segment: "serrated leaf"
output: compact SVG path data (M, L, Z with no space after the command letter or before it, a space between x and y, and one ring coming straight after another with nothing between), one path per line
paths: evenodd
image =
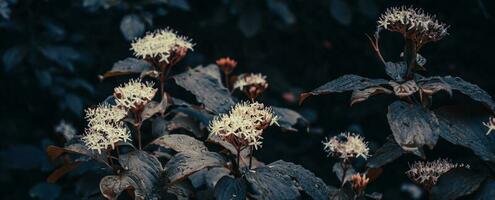
M197 153L183 152L177 154L169 160L165 166L165 174L169 182L173 183L182 179L186 177L195 172L205 168L216 167L223 167L226 163L225 159L219 154L212 152L205 152Z
M345 75L331 81L317 88L310 92L302 93L300 97L300 103L302 103L307 97L315 95L334 93L338 93L348 91L358 90L362 90L371 87L388 84L388 81L383 79L371 79L352 74L350 75Z
M132 73L140 73L147 70L151 70L152 66L147 62L143 60L138 59L129 57L123 60L121 60L115 63L110 71L106 72L103 74L103 78L106 78L116 76L124 75Z
M393 62L386 62L385 65L385 71L387 75L396 81L400 81L398 82L404 81L404 77L406 76L407 71L407 67L405 63L406 62L397 62L399 63Z
M310 196L314 200L327 200L330 193L328 186L319 178L315 176L315 174L301 166L288 162L283 161L279 160L267 165L270 169L282 175L286 174L292 178L296 183L296 187L301 188L303 192Z
M278 123L283 130L293 131L297 131L298 130L293 127L296 125L300 122L302 124L307 127L309 123L306 119L297 112L290 109L279 107L272 107L274 114L279 117Z
M229 111L234 102L230 95L229 91L222 85L220 78L220 73L217 65L210 65L206 67L200 66L177 75L173 77L176 83L196 96L197 101L204 104L206 110L215 113L223 113Z
M246 198L246 183L244 179L240 178L233 178L229 176L223 176L217 183L214 190L214 196L216 200L245 200Z
M483 160L495 162L495 141L494 141L486 136L486 128L481 123L489 118L490 113L480 107L446 106L435 110L435 112L438 117L440 125L440 136L451 143L463 146L470 149Z
M276 173L268 167L260 167L249 171L245 174L245 178L249 184L252 191L251 195L256 199L276 200L283 199L299 199L301 195L300 194L297 187L293 183L290 177L282 174Z
M383 166L402 156L403 152L403 150L397 143L394 139L393 136L388 136L387 139L386 143L377 150L367 161L367 166L370 168L378 168Z
M451 170L444 174L439 178L437 183L433 187L430 194L431 199L440 200L446 200L457 199L460 197L468 195L472 193L480 187L481 183L485 180L485 176L480 174L474 173L473 171L463 168L457 168Z
M443 80L450 85L452 89L456 90L468 96L474 100L484 103L493 111L495 111L495 103L491 96L485 91L478 86L474 84L467 82L462 79L458 77L455 77L447 76L443 78Z
M179 134L174 134L170 135L164 135L158 138L149 144L157 145L166 148L170 148L177 152L186 152L197 153L206 152L208 151L205 145L201 141L197 140L194 138L187 135Z
M351 98L351 102L350 105L352 106L357 103L359 103L366 100L370 97L379 94L390 94L394 92L386 88L379 86L375 86L377 87L372 87L361 90L357 90L353 91Z
M129 41L133 40L135 38L140 36L144 33L145 29L145 25L143 21L138 15L134 14L129 14L125 16L121 19L120 25L120 29L124 37Z
M422 152L423 145L427 145L430 149L434 147L439 137L439 123L437 118L434 113L423 107L415 104L410 104L400 101L396 101L389 106L387 116L389 124L396 142L405 150L411 152Z

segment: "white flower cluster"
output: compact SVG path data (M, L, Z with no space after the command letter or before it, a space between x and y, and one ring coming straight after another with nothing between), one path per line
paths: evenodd
M265 90L268 86L268 84L266 80L266 76L265 76L261 74L256 74L250 73L252 74L242 74L238 76L238 78L234 84L232 88L242 90L246 87L255 86L259 86L264 87Z
M437 41L441 39L448 34L447 31L448 27L443 23L439 22L436 17L425 13L420 9L409 8L405 7L393 7L395 8L390 8L383 14L381 16L378 21L378 27L386 29L391 31L398 32L402 33L405 37L412 37L421 40L421 43L425 43L431 41Z
M486 134L487 135L488 135L492 132L490 131L494 131L495 129L495 118L491 117L490 117L488 122L482 122L484 126L485 126L489 129L488 130Z
M340 158L345 159L356 157L361 157L367 159L369 155L369 149L367 144L361 136L352 133L346 132L331 138L323 142L324 146L324 149L329 155L336 156Z
M114 89L114 95L116 102L117 106L130 110L143 108L149 101L151 101L158 89L153 88L154 83L149 82L142 83L140 79L134 79Z
M143 59L150 58L159 58L159 61L168 63L168 59L171 54L176 50L183 48L193 50L193 45L189 39L183 36L178 36L175 31L167 28L148 33L147 35L134 41L131 45L131 50L134 51L134 55L138 57Z
M82 140L89 149L96 150L99 154L103 150L107 149L109 146L113 149L116 142L122 141L126 142L131 140L129 131L121 120L126 117L127 111L124 110L117 107L106 104L102 104L95 108L90 108L86 109L86 117L85 117L88 122L88 126L85 131L85 134L82 138Z
M471 166L460 163L462 164L456 164L452 163L447 159L440 159L430 162L416 162L410 166L410 170L407 171L406 174L410 179L419 184L429 187L433 186L437 181L439 177L450 170L454 168L459 168L463 167L468 168Z
M234 146L242 146L247 145L252 146L257 150L262 144L262 131L267 127L274 124L278 125L277 123L278 117L274 115L272 109L260 103L248 103L244 102L236 105L233 108L228 114L223 114L214 118L209 126L210 132L229 142L234 142L230 140L233 136L235 141Z

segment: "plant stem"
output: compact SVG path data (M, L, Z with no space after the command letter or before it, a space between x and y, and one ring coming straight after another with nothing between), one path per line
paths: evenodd
M413 77L413 75L412 73L416 63L417 51L415 42L412 40L407 38L405 39L404 54L404 59L406 63L407 68L407 72L406 76L410 81Z
M226 87L228 91L230 91L229 78L229 74L226 72L224 72L224 76L225 86Z
M250 148L250 152L249 165L249 169L251 169L252 165L252 160L254 152L254 150L252 146Z
M141 117L141 112L136 112L134 113L135 117L135 126L137 133L138 146L139 150L142 150L141 133L141 124L142 126Z
M347 163L346 165L346 160L342 160L341 165L341 166L343 170L342 178L341 183L341 188L343 188L345 184L346 179L346 175L348 168Z

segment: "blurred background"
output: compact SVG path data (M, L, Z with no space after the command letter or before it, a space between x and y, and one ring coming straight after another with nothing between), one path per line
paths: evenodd
M288 107L298 111L311 122L309 132L302 130L296 133L270 133L265 136L264 147L255 156L267 163L281 159L299 164L312 171L330 185L339 184L331 169L335 160L326 157L321 144L324 138L349 130L365 136L373 150L382 145L391 133L386 120L387 107L394 99L390 97L376 97L350 108L349 103L350 94L335 94L310 98L301 107L297 103L299 93L308 91L344 74L354 74L376 78L387 78L382 66L375 56L365 35L374 33L377 19L385 9L392 6L411 5L436 15L442 21L450 25L450 35L439 42L426 45L421 54L428 59L426 75L448 75L459 76L470 82L477 84L491 95L495 95L493 51L495 44L495 2L488 0L468 0L462 1L440 0L249 0L70 0L0 0L0 100L0 183L3 199L60 199L68 192L85 192L64 184L64 179L55 184L46 184L45 179L54 168L46 159L45 148L49 144L63 145L60 123L74 127L79 135L85 127L83 108L102 102L123 79L112 78L99 81L98 76L111 68L114 62L132 56L129 50L131 40L157 28L171 27L194 41L196 47L172 73L179 73L190 67L214 63L216 59L227 56L236 59L239 64L235 72L259 72L267 75L270 87L261 100L272 105ZM367 192L382 192L385 199L422 199L413 195L419 194L404 173L410 163L419 158L407 155L386 166L380 178L368 187ZM429 159L448 156L464 162L478 159L469 151L440 140L438 146L427 154ZM382 37L381 44L382 52L387 60L398 60L402 45L399 34L386 33ZM464 103L465 99L460 94L454 99L440 98L443 104Z

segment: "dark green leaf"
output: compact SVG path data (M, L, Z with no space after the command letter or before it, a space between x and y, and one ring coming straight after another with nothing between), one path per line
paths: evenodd
M193 69L189 69L187 72L177 75L173 77L178 85L184 88L196 96L197 101L205 105L206 110L210 111L214 113L223 113L228 111L234 105L234 101L232 99L228 90L222 85L221 78L218 67L215 65L210 65L206 67L199 66Z
M370 97L379 94L384 94L382 93L389 94L393 93L394 92L386 88L379 86L375 86L377 87L372 87L361 90L354 90L351 97L351 102L350 104L351 106L355 104L366 100Z
M417 154L421 152L424 145L427 145L430 149L434 147L439 137L439 123L437 118L434 113L420 105L410 104L400 101L396 101L389 106L387 116L389 124L396 142L406 151L414 152Z
M27 51L25 47L21 46L15 46L6 50L3 55L2 60L4 65L4 69L7 73L8 72L13 68L19 64L25 57L27 53Z
M280 18L284 23L284 24L289 25L294 24L296 21L296 19L294 15L287 4L283 1L277 0L269 0L265 2L267 2L267 5L271 12Z
M452 89L449 84L446 83L441 77L436 76L434 77L423 78L416 81L418 86L420 87L420 91L423 93L430 95L442 90L447 92L450 95L452 95Z
M179 134L173 134L171 135L164 135L158 138L151 143L150 144L158 145L166 148L170 148L177 152L190 152L195 153L206 152L207 150L206 146L201 141L194 139L194 138L187 135Z
M495 180L493 179L489 179L484 182L484 183L473 199L478 200L490 200L494 198L495 196Z
M351 24L352 20L352 12L349 5L348 5L347 1L343 0L331 0L330 7L330 12L333 18L338 22L343 25L345 25L347 26Z
M143 121L149 118L158 113L164 113L169 105L167 98L164 98L161 102L151 101L147 104L146 105L142 113L141 112L141 117L142 121Z
M397 143L392 136L388 136L387 139L386 143L375 152L367 161L367 166L371 168L378 168L383 166L389 163L398 158L403 154L403 150Z
M449 171L441 176L436 184L431 191L431 198L437 200L447 200L456 199L460 197L468 195L472 193L480 187L481 183L485 180L485 176L480 174L475 173L470 170L463 168L457 168Z
M212 152L191 153L189 152L182 152L177 154L169 160L165 166L165 174L169 182L173 183L186 177L195 172L200 170L204 168L217 167L223 167L226 163L225 159L219 154Z
M106 78L116 76L124 75L132 73L140 73L147 70L150 70L152 67L149 63L143 60L138 59L130 57L123 60L121 60L115 63L110 71L106 72L103 74L103 78Z
M168 5L178 8L185 11L189 11L190 10L190 6L187 0L168 0L166 1Z
M159 182L160 175L162 171L162 167L158 159L143 151L134 151L123 155L120 155L119 160L120 165L124 168L124 172L119 175L112 175L104 177L100 182L100 190L105 197L109 199L116 199L121 193L123 191L127 189L133 189L134 193L135 199L148 199L157 198L158 194Z
M441 132L440 136L451 143L463 146L473 150L474 153L484 160L495 162L495 142L486 136L486 128L482 124L483 121L487 120L490 115L485 109L477 107L462 107L446 106L436 110L435 112L439 119Z
M246 198L246 183L244 179L240 178L233 178L229 176L223 176L217 183L214 190L214 195L215 199L220 200L245 200Z
M74 49L73 47L67 46L53 46L49 45L51 46L45 46L41 48L40 49L41 53L49 60L63 67L72 72L74 71L74 67L73 62L82 58L81 54Z
M407 67L405 63L406 62L397 62L399 63L391 62L386 62L385 65L385 70L387 75L396 81L400 81L398 82L404 81L404 77L406 76L407 71Z
M474 84L467 82L462 79L458 77L455 77L447 76L443 78L446 83L450 84L451 88L460 92L468 96L474 100L481 102L485 104L493 111L495 111L495 103L490 95L485 91L478 86Z
M250 186L251 195L256 199L276 200L283 199L287 199L287 200L300 198L300 194L297 187L293 183L293 182L289 176L284 174L276 173L268 167L260 167L253 170L248 171L245 175L245 177Z
M279 160L268 165L271 170L282 175L287 175L291 177L295 182L295 183L298 188L302 188L303 192L309 195L312 199L317 200L327 200L330 193L329 189L325 183L319 178L315 176L315 174L299 165Z
M122 18L120 25L120 29L125 38L129 41L133 40L135 38L140 36L144 33L145 29L145 25L143 21L138 15L134 14L128 14Z
M282 129L290 131L296 131L298 130L294 128L294 125L298 124L298 122L300 122L306 126L310 123L302 116L298 113L290 109L279 107L272 107L274 114L279 117L278 123Z
M301 94L300 100L301 104L306 98L310 96L323 94L336 93L347 91L360 90L375 86L383 85L384 84L388 84L388 81L381 79L371 79L363 77L356 75L344 75L317 88L310 92Z

